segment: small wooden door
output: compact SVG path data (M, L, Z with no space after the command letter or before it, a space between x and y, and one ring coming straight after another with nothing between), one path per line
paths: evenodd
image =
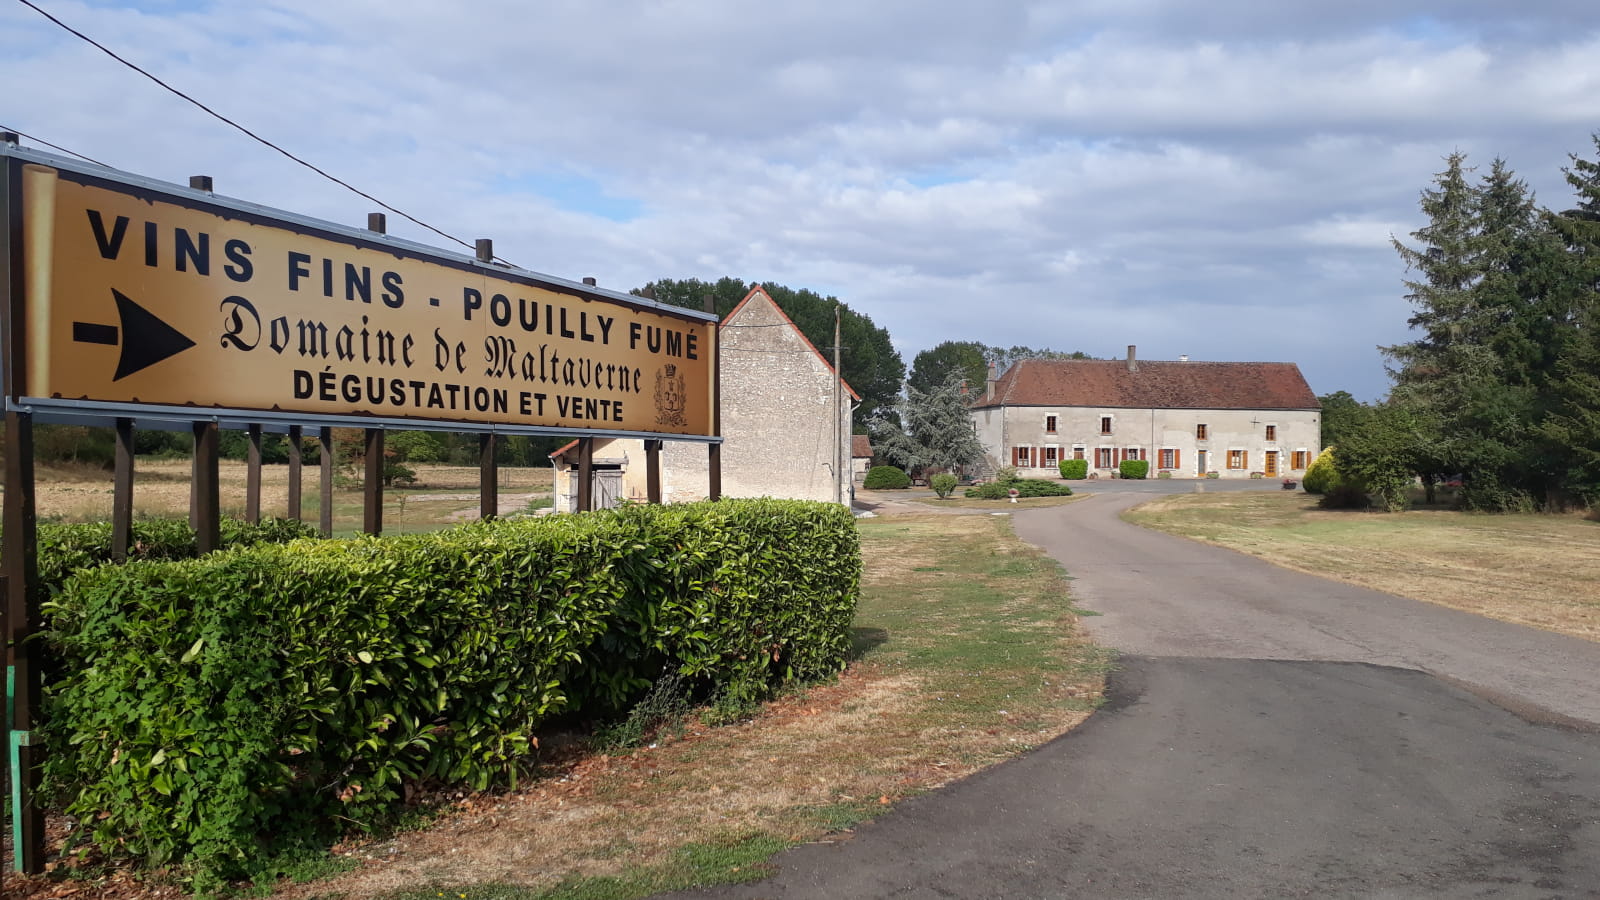
M622 491L622 474L620 469L603 469L594 471L595 503L595 509L611 509L620 506Z
M1198 474L1203 477L1208 471L1208 463L1209 451L1205 450L1198 450Z
M1275 451L1269 451L1265 453L1265 475L1269 477L1277 476L1278 472L1278 458L1279 454Z

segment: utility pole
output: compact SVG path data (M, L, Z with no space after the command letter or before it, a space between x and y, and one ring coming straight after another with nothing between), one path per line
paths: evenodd
M832 409L834 442L833 453L836 501L842 504L846 503L841 461L843 442L843 421L841 412L842 376L840 369L840 307L836 302L835 313L835 326L833 346L834 392Z

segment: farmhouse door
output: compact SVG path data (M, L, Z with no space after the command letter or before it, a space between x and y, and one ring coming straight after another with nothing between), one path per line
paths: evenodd
M1265 476L1271 477L1278 475L1278 453L1275 451L1269 451L1265 453Z
M1208 471L1208 461L1209 451L1205 450L1198 450L1198 475L1205 476Z
M595 509L605 509L616 508L620 502L622 482L622 472L618 469L601 469L594 471L595 503Z

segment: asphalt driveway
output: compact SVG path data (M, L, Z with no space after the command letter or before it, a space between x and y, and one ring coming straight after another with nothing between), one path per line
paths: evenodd
M1242 555L1135 528L1116 515L1146 497L1132 486L1069 505L1017 514L1017 532L1058 558L1073 576L1077 604L1103 614L1086 620L1096 639L1125 653L1104 709L1073 733L1014 761L903 805L843 843L800 847L776 858L780 873L769 881L688 895L726 897L1483 897L1510 898L1600 897L1600 646L1282 570Z

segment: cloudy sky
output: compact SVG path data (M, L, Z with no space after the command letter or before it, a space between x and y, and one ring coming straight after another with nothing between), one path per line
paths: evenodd
M1481 165L1501 155L1555 208L1570 199L1559 172L1569 152L1594 157L1591 133L1600 129L1600 4L1590 0L1345 0L1337 3L1228 0L1060 0L1051 3L823 0L807 3L416 0L34 0L50 12L227 115L391 204L462 238L493 237L498 254L525 268L625 290L655 278L735 276L834 293L888 329L905 358L949 338L1117 355L1136 343L1142 358L1297 361L1318 394L1341 389L1374 400L1388 389L1377 346L1406 339L1403 269L1387 241L1418 228L1417 195L1456 148ZM268 151L70 36L16 0L0 1L0 123L136 173L174 181L210 173L220 193L349 224L363 224L372 204ZM438 245L443 240L390 218L391 232Z

